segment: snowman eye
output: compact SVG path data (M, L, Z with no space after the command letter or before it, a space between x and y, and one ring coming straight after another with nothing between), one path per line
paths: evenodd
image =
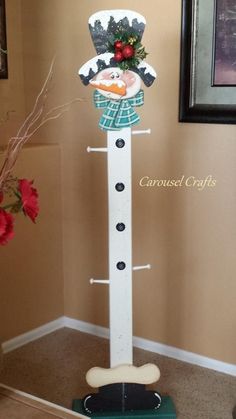
M115 72L113 73L111 73L110 77L111 79L120 78L120 77L119 73Z

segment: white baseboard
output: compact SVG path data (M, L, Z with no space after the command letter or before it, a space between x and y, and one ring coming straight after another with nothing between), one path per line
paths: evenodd
M103 338L109 339L109 329L107 328L96 325L86 322L67 317L64 317L64 327L67 327L79 331L97 336Z
M7 341L3 343L2 344L2 349L4 354L5 354L26 344L46 335L63 327L64 327L64 317L61 317L57 319L39 327L18 336Z
M138 348L142 349L182 361L188 363L220 372L234 376L236 376L236 365L223 362L181 349L163 344L138 337L134 337L133 341L133 345Z
M234 376L236 376L236 365L227 363L213 359L177 348L142 338L138 337L133 337L133 346L142 349L179 360L185 362ZM10 340L2 344L3 353L9 352L41 337L63 327L67 327L82 332L108 339L109 337L109 329L86 322L64 316L58 319L40 327L17 337Z
M163 344L142 338L138 337L133 337L133 346L142 349L172 358L185 362L228 374L236 377L236 365L223 362L190 352ZM88 333L100 337L105 338L109 338L109 329L89 323L78 320L65 317L64 322L65 327L72 328L82 332Z

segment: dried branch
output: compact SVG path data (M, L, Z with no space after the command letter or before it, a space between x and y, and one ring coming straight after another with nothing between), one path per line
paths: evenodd
M44 125L48 122L57 119L69 110L70 106L74 103L83 101L83 99L77 98L71 101L53 108L46 112L45 109L49 90L53 75L53 69L54 61L53 59L48 74L41 90L36 99L32 110L18 130L17 135L10 138L7 146L5 158L0 171L0 191L3 190L4 184L5 184L15 165L20 152L24 144Z

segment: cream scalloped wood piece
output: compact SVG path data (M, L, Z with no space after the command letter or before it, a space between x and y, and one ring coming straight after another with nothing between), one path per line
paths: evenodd
M136 367L132 365L120 365L116 367L107 369L103 368L95 367L91 369L87 372L86 377L87 382L91 387L96 388L107 385L117 383L123 383L121 382L130 383L134 383L147 385L152 384L158 381L160 377L160 370L156 365L148 363L140 367Z

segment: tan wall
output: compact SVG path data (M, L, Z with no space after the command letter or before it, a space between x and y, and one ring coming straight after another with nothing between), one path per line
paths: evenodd
M16 167L14 174L20 178L34 179L39 195L40 212L35 225L26 217L22 214L17 214L15 218L15 238L5 246L1 246L0 261L1 268L0 283L1 294L0 299L0 340L5 341L40 326L61 316L64 310L63 293L62 249L61 228L61 209L60 170L60 148L56 146L43 146L36 146L24 149ZM0 158L2 162L3 155L1 153Z
M5 143L8 137L15 134L17 127L24 116L25 112L24 80L23 69L22 38L21 9L21 0L11 0L6 2L7 30L8 67L8 79L0 79L0 86L0 144Z
M35 226L22 215L16 216L16 237L6 247L1 247L0 256L1 273L0 278L0 342L5 341L64 315L63 287L61 205L61 155L59 146L46 146L25 149L20 157L14 174L23 177L34 179L40 195L40 214ZM28 81L24 79L24 66L28 65L29 58L23 52L22 0L6 0L8 61L9 73L8 79L0 79L0 145L3 146L11 136L15 135L26 114L25 103L25 86ZM39 83L33 101L41 87ZM7 119L7 111L15 111L9 113L9 119ZM4 154L0 153L0 163Z
M228 362L235 362L236 283L234 279L236 261L234 253L236 228L235 215L236 205L235 182L236 172L235 157L236 153L235 126L188 124L178 124L179 43L180 33L181 1L165 0L119 0L119 8L134 9L144 14L148 22L143 41L150 54L147 60L158 70L159 80L151 89L145 89L145 105L140 111L142 122L140 126L153 128L151 136L133 140L133 202L134 264L151 263L153 267L152 271L136 273L134 281L134 334ZM68 114L55 124L48 125L34 141L59 142L62 148L63 247L64 245L65 315L103 325L108 325L108 293L106 287L91 287L87 280L92 276L107 278L107 210L106 159L104 155L86 155L86 145L101 146L105 145L105 135L98 128L99 111L95 110L91 101L92 91L82 86L76 72L81 65L95 54L87 26L87 19L94 11L112 7L109 0L22 0L22 18L26 109L29 110L39 85L43 81L53 54L57 54L54 79L54 88L50 94L52 103L59 104L76 96L85 97L86 103L74 105ZM178 178L182 175L203 178L210 174L218 181L215 188L208 188L200 192L193 188L182 188L175 190L141 188L138 183L141 177L147 175L155 179Z

